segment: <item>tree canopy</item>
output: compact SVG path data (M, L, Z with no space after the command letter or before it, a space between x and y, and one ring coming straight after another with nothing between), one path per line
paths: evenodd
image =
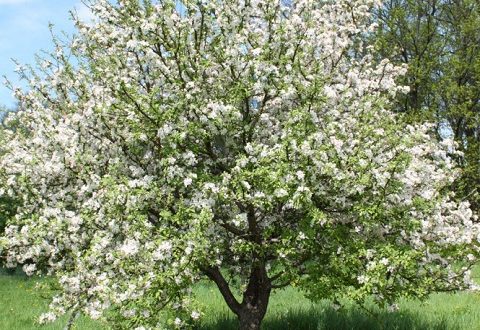
M447 189L458 173L450 156L456 153L452 140L436 141L431 124L405 124L402 116L391 112L395 96L409 89L395 82L407 69L378 58L374 48L365 44L365 37L375 31L370 9L379 3L369 0L311 1L184 1L180 7L176 1L122 0L115 4L100 0L91 3L97 19L91 26L78 21L78 35L66 43L56 40L57 52L39 62L39 68L23 70L31 89L16 92L22 110L8 117L18 122L17 131L7 130L0 157L3 193L20 204L0 240L0 252L8 266L22 265L28 274L44 271L57 275L62 290L41 319L48 322L67 312L82 312L94 318L109 316L122 328L188 327L201 316L191 287L204 278L215 283L230 309L238 316L241 329L258 329L265 314L271 291L293 284L301 286L312 299L349 297L359 303L373 295L379 304L393 304L401 296L423 297L433 290L452 290L474 286L468 274L478 255L479 226L467 202L454 202Z

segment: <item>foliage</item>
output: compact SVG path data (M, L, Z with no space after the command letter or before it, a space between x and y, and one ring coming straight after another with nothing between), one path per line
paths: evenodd
M45 270L58 276L62 289L41 321L50 321L67 312L82 312L94 318L109 317L121 328L189 327L202 315L191 291L194 284L205 277L216 283L229 308L237 315L242 329L258 329L266 311L272 290L291 285L301 286L312 299L348 297L360 303L373 295L380 305L393 304L402 296L424 297L432 290L453 290L473 287L468 271L477 258L479 227L466 202L455 203L445 191L457 174L449 154L456 154L451 141L436 142L428 125L404 125L401 118L390 111L392 97L407 90L394 82L406 69L384 60L377 64L374 51L362 41L375 27L369 23L371 0L312 1L184 1L148 1L124 0L115 5L103 0L91 3L98 20L91 26L77 21L80 34L65 44L56 39L57 51L41 62L36 70L25 67L22 73L30 84L30 91L15 91L23 110L9 117L20 124L15 132L8 130L0 161L7 196L22 202L0 242L0 249L9 267L21 263L28 275Z
M462 177L453 185L459 197L469 199L474 209L480 210L480 195L477 190L480 185L480 32L480 3L475 0L458 1L446 0L389 0L377 11L376 20L380 26L375 36L376 46L381 56L391 58L395 64L408 64L409 70L402 82L410 87L410 94L399 98L396 111L407 113L411 121L416 122L428 121L435 122L438 136L453 135L464 155L458 159L463 170Z

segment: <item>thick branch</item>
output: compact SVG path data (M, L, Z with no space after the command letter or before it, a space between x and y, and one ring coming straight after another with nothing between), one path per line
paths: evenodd
M224 222L223 222L219 224L221 226L229 232L233 234L241 237L246 236L248 235L243 231L234 226Z
M237 315L241 312L241 305L234 296L227 282L221 273L218 267L202 267L201 269L209 279L214 281L225 300L230 309Z

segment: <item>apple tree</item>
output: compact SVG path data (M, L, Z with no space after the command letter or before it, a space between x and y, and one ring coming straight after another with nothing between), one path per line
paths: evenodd
M96 0L89 3L97 18L89 24L76 20L78 32L71 40L55 39L56 52L39 60L37 66L19 68L30 88L25 91L14 89L22 110L8 116L22 127L14 132L7 130L0 155L2 192L19 203L0 241L0 253L8 267L22 264L28 274L44 272L57 276L61 291L51 302L50 310L40 318L46 323L65 313L84 313L95 319L113 315L119 327L131 329L181 328L191 326L202 314L192 289L201 279L213 282L239 321L240 329L259 329L272 291L295 283L313 299L348 297L359 303L372 295L379 304L393 304L401 296L423 297L433 290L446 291L473 287L468 272L478 256L479 226L467 203L455 203L446 189L457 174L450 156L456 150L449 140L439 143L430 135L430 125L407 126L389 110L394 95L408 91L394 82L407 68L375 60L374 50L362 41L376 29L369 16L375 0L253 0L117 1Z

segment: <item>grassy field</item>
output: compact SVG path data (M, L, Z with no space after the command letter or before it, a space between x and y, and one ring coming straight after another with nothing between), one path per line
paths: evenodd
M431 329L480 330L480 294L468 293L446 294L434 294L424 303L413 301L401 301L400 306L400 311L392 313L382 310L376 310L374 315L368 314L352 305L339 311L330 308L328 302L314 304L305 299L298 290L290 288L279 292L273 295L267 316L263 325L264 329L278 330L293 329L361 329L367 330L384 329L403 329L408 330L419 329ZM51 325L41 326L35 323L36 318L44 311L48 303L47 293L35 289L36 281L19 274L10 275L0 271L0 329L11 330L43 329L48 330L63 329L67 319L62 319ZM196 288L198 296L204 303L205 316L198 330L223 330L236 329L236 321L225 305L214 287L207 285L202 285ZM84 317L79 317L76 322L76 329L87 330L108 329L107 325L92 321Z
M53 324L42 326L36 323L38 316L43 312L45 312L49 302L48 294L43 290L36 290L37 279L30 278L18 272L15 274L8 274L4 271L0 269L0 330L32 330L36 329L49 330L62 330L67 322L67 318L63 318ZM106 329L106 327L99 323L84 317L77 318L77 329L87 330Z

